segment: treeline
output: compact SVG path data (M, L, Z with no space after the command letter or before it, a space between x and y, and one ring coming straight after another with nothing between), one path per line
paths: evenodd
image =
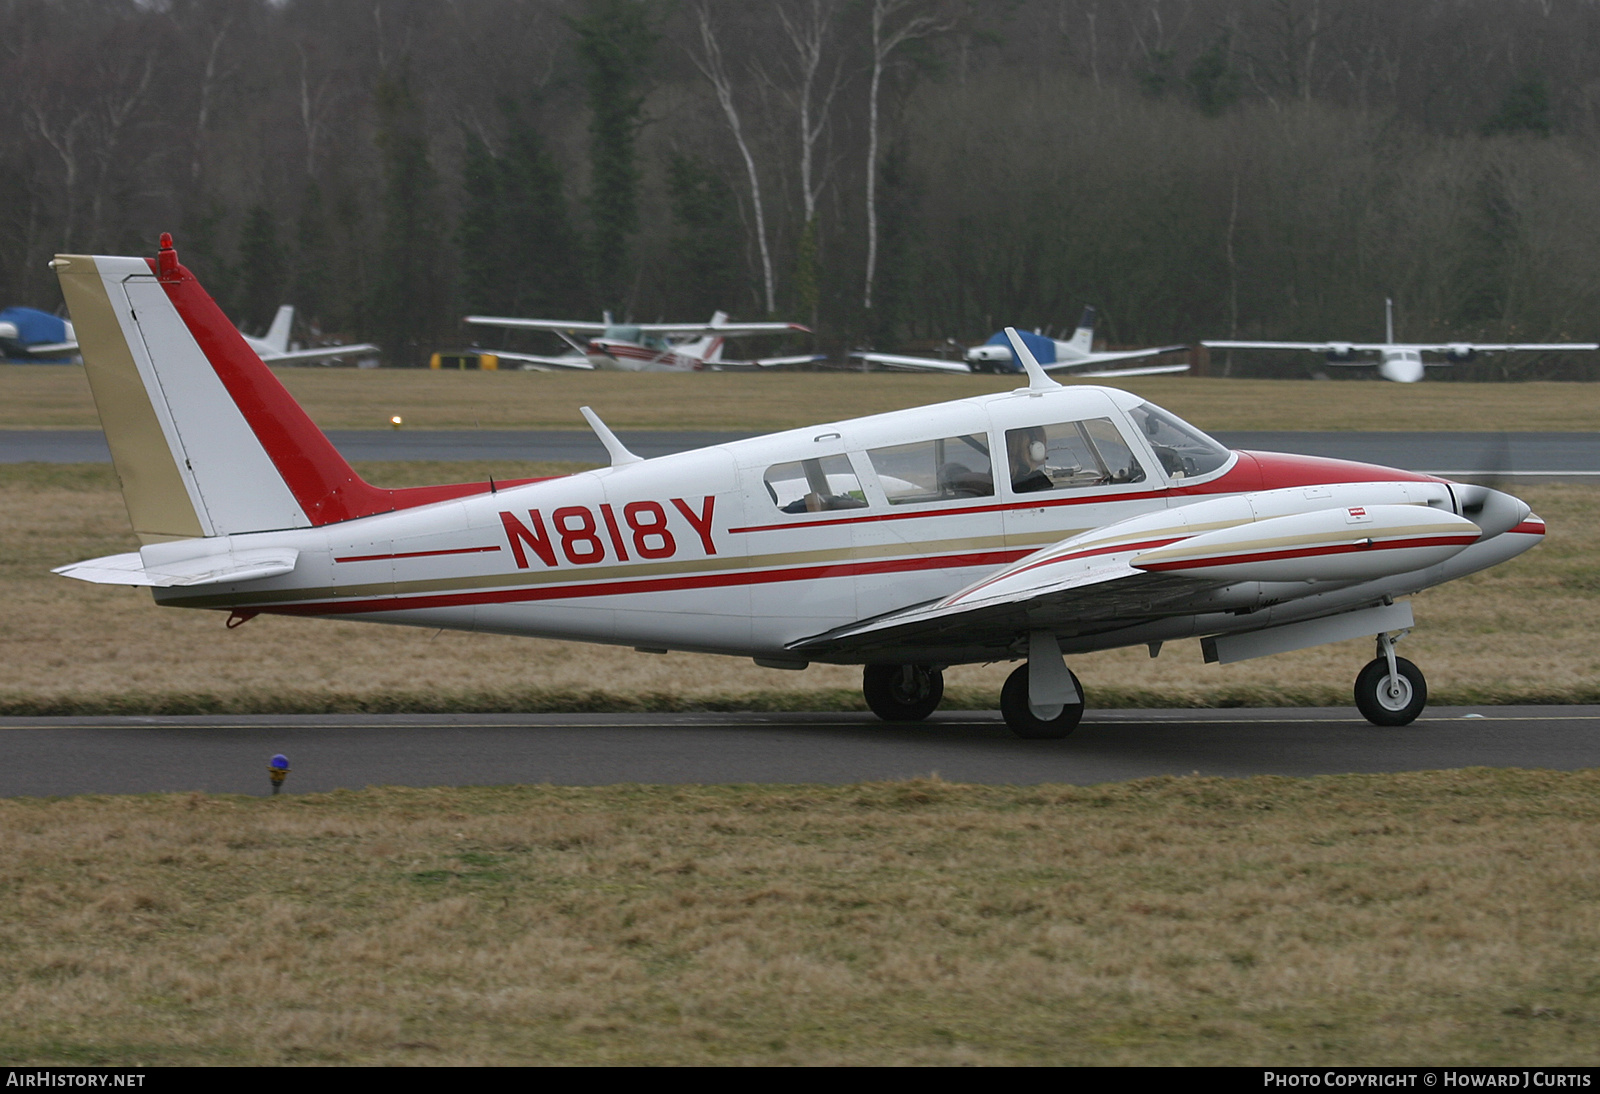
M779 316L812 324L823 351L975 341L1006 323L1064 328L1092 302L1112 343L1193 342L1203 337L1378 338L1388 295L1403 339L1560 340L1600 336L1600 5L1582 0L1034 0L462 0L0 0L0 303L59 304L46 262L55 251L149 253L159 232L173 230L182 256L241 324L263 328L280 302L298 305L307 337L375 338L397 365L472 337L457 325L466 312L596 319L603 309L640 320ZM1453 370L1458 375L1586 375L1583 363L1538 358Z

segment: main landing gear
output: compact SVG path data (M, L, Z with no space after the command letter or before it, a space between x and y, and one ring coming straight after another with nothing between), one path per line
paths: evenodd
M866 665L863 677L863 693L868 706L879 717L886 721L897 722L926 720L938 706L943 696L943 677L940 668L924 665Z
M1355 682L1354 695L1357 708L1368 721L1378 726L1403 726L1413 721L1425 707L1427 699L1427 686L1422 672L1411 661L1395 656L1394 644L1405 632L1395 635L1385 633L1377 636L1377 656L1362 669Z

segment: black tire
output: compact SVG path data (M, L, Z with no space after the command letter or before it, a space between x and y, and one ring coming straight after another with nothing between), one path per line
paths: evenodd
M867 705L881 719L892 722L912 722L924 720L932 714L942 700L944 683L940 669L922 665L868 665L864 667L863 692Z
M1357 708L1368 721L1378 726L1401 726L1409 724L1421 713L1427 703L1427 687L1423 673L1409 660L1397 657L1395 663L1399 678L1399 696L1391 696L1388 688L1390 677L1387 658L1381 657L1373 660L1362 669L1355 682L1354 695Z
M1028 666L1024 663L1008 677L1001 694L1001 711L1009 728L1018 736L1025 739L1058 739L1066 737L1076 729L1084 713L1083 690L1078 678L1068 670L1080 698L1078 702L1064 705L1058 714L1048 719L1039 718L1030 707L1028 692Z

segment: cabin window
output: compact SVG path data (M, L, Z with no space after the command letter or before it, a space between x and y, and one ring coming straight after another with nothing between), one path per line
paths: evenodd
M1136 427L1144 433L1163 468L1172 479L1190 478L1210 473L1223 466L1232 454L1228 449L1202 432L1168 412L1149 403L1144 403L1131 409L1129 416Z
M872 450L868 454L890 503L896 505L942 500L993 496L994 488L987 437L980 435L962 435Z
M847 455L834 455L774 465L764 475L765 486L775 506L784 513L806 513L866 507L867 501Z
M1035 426L1008 430L1006 436L1012 490L1021 493L1139 483L1147 477L1145 471L1110 418L1096 418L1081 421Z

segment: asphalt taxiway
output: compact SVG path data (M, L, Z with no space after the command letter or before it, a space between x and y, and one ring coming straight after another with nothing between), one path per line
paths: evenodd
M267 760L283 752L292 765L285 792L302 793L381 785L858 783L936 774L949 781L1008 785L1059 783L1087 785L1161 775L1247 776L1401 772L1482 766L1572 770L1600 766L1600 706L1432 708L1407 728L1375 728L1347 708L1090 711L1075 735L1060 741L1022 741L1011 734L995 712L944 712L921 724L890 725L865 714L615 714L0 718L0 797L153 792L268 793Z

